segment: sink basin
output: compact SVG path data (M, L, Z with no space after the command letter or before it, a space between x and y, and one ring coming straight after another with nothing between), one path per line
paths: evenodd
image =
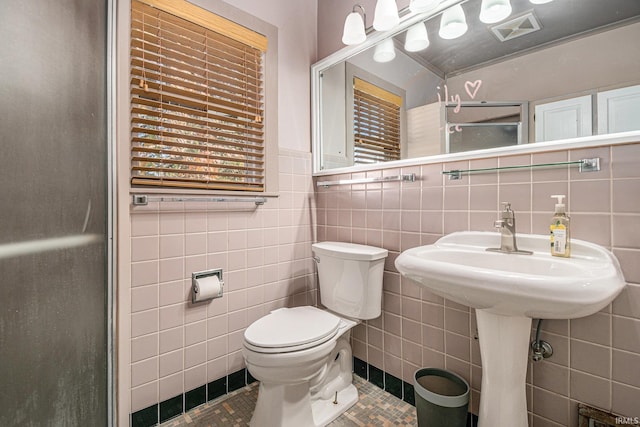
M478 427L524 427L528 426L526 391L525 387L532 318L575 318L590 315L602 309L618 295L626 284L618 262L608 250L588 242L571 239L571 258L562 258L550 256L549 236L517 234L518 249L532 251L529 255L485 251L500 246L501 234L492 232L456 232L443 237L434 244L410 249L401 253L395 262L396 268L404 276L412 279L434 293L461 304L475 308L482 365L482 378Z
M598 245L575 239L571 240L572 250L570 259L550 256L548 236L517 234L518 249L533 251L533 255L509 254L485 251L490 247L500 246L500 234L492 232L456 232L443 237L434 244L405 250L396 260L396 267L403 276L409 277L434 293L458 303L497 314L512 316L523 316L531 318L564 319L587 316L601 310L617 296L625 285L618 261L609 251Z

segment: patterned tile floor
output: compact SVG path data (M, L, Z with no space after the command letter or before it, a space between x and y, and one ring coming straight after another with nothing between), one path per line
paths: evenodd
M331 427L417 426L416 408L359 377L354 374L354 382L359 393L359 401L345 413L330 424ZM258 390L257 382L254 384L233 392L225 396L198 407L178 417L161 424L162 427L213 427L224 426L243 427L248 425L255 406Z

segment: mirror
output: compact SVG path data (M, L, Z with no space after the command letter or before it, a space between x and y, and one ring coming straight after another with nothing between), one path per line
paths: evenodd
M314 172L375 163L552 141L566 141L579 137L640 130L640 1L618 0L557 0L537 5L528 0L511 0L512 14L497 23L487 24L480 21L481 0L445 0L432 12L405 15L397 29L381 34L374 31L363 45L344 48L312 67L314 139ZM461 5L468 28L465 34L455 39L444 39L438 35L444 12L454 5ZM407 43L408 33L421 26L425 27L430 41L428 48L416 51Z

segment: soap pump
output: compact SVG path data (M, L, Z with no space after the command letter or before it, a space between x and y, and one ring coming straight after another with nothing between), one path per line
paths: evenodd
M556 198L557 202L555 205L555 212L550 225L550 243L551 255L561 257L569 257L571 252L570 235L570 219L566 212L566 208L563 202L565 195L552 195L551 198Z

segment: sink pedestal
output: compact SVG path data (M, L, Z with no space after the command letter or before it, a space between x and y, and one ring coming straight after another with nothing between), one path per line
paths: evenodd
M476 309L480 349L482 361L482 380L478 427L528 427L528 421L526 399L526 377L531 326L531 318L514 316L505 316L491 313L484 310Z

